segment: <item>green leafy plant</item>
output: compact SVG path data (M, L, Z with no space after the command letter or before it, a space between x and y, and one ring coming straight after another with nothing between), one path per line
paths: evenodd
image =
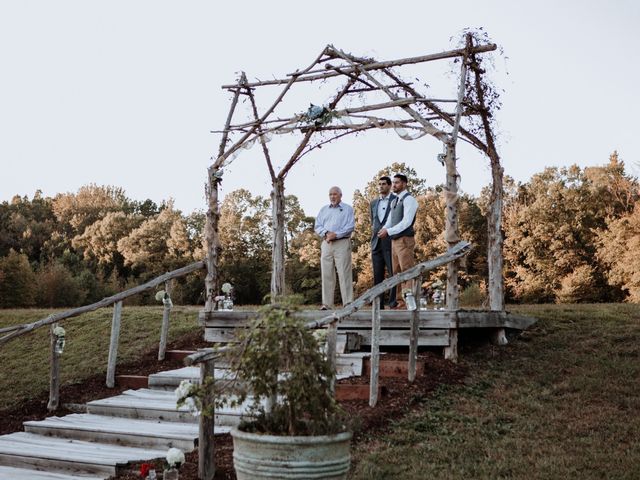
M295 315L296 309L292 303L287 302L277 305L262 306L259 316L239 335L239 349L229 353L228 358L231 369L244 387L232 401L240 403L252 395L251 419L240 424L240 430L280 435L321 435L337 433L346 430L345 415L335 400L330 384L333 373L331 365L319 345L318 341L311 330L305 328L304 321ZM276 399L271 408L265 409L264 402L268 399Z

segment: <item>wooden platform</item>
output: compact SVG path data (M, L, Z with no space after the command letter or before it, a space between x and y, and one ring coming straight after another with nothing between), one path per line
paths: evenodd
M475 328L507 328L524 330L536 322L535 318L504 312L472 310L446 311L442 310L420 310L418 346L449 346L451 330ZM226 343L235 341L235 329L246 326L249 320L256 317L259 312L252 310L239 310L235 311L216 311L210 312L200 311L199 322L205 329L204 337L206 341ZM381 315L381 346L407 346L409 342L409 331L412 312L404 310L382 310ZM360 310L338 323L338 334L352 332L359 335L363 346L371 346L371 310ZM300 317L308 321L317 320L330 315L331 311L304 310L297 313Z

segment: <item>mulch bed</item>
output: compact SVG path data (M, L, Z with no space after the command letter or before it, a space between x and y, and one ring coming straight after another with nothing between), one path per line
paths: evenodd
M377 433L384 432L393 420L399 419L420 405L421 400L427 397L438 385L462 383L467 370L462 366L446 361L439 355L431 353L420 353L419 361L426 363L425 375L417 377L413 384L409 384L406 378L381 378L380 382L385 387L376 407L370 408L367 401L340 402L351 418L355 418L353 445L357 448L358 443ZM90 378L80 384L62 386L60 394L61 402L81 404L96 399L116 395L126 388L106 388L104 373ZM40 420L49 415L46 409L48 394L39 398L31 400L11 410L0 411L0 434L22 430L22 422L29 420ZM157 351L151 351L138 361L125 365L118 365L118 374L128 374L147 375L162 370L183 367L182 361L157 361ZM233 450L231 435L221 435L216 437L216 472L215 479L235 479L232 456ZM180 470L180 480L197 480L198 459L197 450L186 454L186 461ZM209 346L202 339L202 334L198 331L170 345L168 349L192 349ZM120 480L140 480L139 464L135 464L127 471L113 478ZM368 383L368 378L358 377L341 380L340 383ZM385 359L406 360L407 354L389 353L384 356ZM162 471L162 461L151 462L156 464L158 474ZM56 415L61 416L71 412L59 409Z

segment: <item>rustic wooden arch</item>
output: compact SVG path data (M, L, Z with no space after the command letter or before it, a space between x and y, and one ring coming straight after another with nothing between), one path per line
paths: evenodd
M457 203L459 175L456 168L456 143L460 138L487 155L490 161L492 176L488 256L490 309L502 311L504 307L502 267L502 170L491 127L486 88L478 55L497 50L495 43L480 44L467 32L463 48L434 54L388 61L377 61L371 58L359 58L328 44L307 68L287 74L287 78L250 82L243 72L237 83L221 86L234 94L223 130L218 131L222 136L217 156L208 170L207 194L208 204L205 232L207 254L206 299L205 313L215 309L214 297L217 291L217 268L220 245L218 234L218 188L224 166L235 158L243 147L260 143L272 182L273 255L271 285L272 299L283 293L285 280L284 267L284 180L291 169L305 154L327 142L355 133L374 128L401 128L430 135L443 143L445 151L443 160L446 170L446 222L445 237L450 247L459 242ZM460 59L460 78L457 99L427 98L391 69L399 66L447 59ZM273 112L295 84L325 80L333 77L344 77L345 84L323 109L286 117L277 117ZM267 144L272 134L300 132L302 139L280 171L275 170ZM447 309L458 309L457 263L450 263L447 274ZM284 86L269 108L260 114L255 99L256 88ZM249 99L253 118L242 123L232 123L240 95ZM339 109L341 100L356 93L363 99L361 106ZM389 99L383 103L366 103L367 92L383 92ZM339 125L330 120L358 114L365 122ZM401 108L409 117L403 120L392 119L385 115L391 108ZM314 133L329 132L331 138L311 143ZM474 117L480 128L474 130L465 126ZM446 112L447 104L455 104L455 112Z

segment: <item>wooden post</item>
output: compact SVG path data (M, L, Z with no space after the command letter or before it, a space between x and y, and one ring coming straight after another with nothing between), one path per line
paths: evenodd
M332 376L330 380L330 386L331 390L335 395L337 354L337 320L334 320L329 324L327 334L327 358L329 359L331 366Z
M165 303L163 298L163 305L164 305L159 348L158 355L158 360L163 361L165 358L169 327L171 307L171 301ZM165 289L166 295L164 295L170 299L171 281L167 281L165 284Z
M229 134L229 128L239 99L240 89L236 88L227 117L218 152L218 159L207 170L207 182L205 185L205 191L208 203L204 233L207 274L205 278L205 291L206 299L204 311L207 312L214 311L216 303L214 299L217 293L217 285L218 279L217 275L218 259L221 250L218 232L219 215L218 194L219 183L221 182L222 168L219 158L225 153ZM242 81L243 74L238 83L238 87Z
M273 230L272 251L271 299L272 304L276 302L278 298L284 294L285 280L285 215L284 178L277 177L273 181L273 189L271 194L272 204L272 226Z
M445 238L450 248L460 241L458 225L458 211L457 207L458 191L458 177L456 165L455 150L455 142L451 141L446 146L445 164L446 170L446 187L444 191L446 203L445 212ZM452 261L447 266L446 303L446 309L453 311L457 310L459 305L458 282L458 275L459 261ZM449 334L449 346L444 348L444 354L445 358L456 361L458 357L457 348L457 329L450 329Z
M215 459L214 436L215 415L214 410L215 398L213 392L213 385L210 385L202 399L202 413L199 419L199 432L198 453L199 457L198 468L198 478L201 480L213 480L215 473ZM206 385L207 381L214 382L214 360L212 359L200 364L200 377L201 385Z
M370 390L369 403L370 407L375 407L378 401L379 375L379 368L380 356L379 352L380 336L380 297L376 296L372 303L372 320L371 357L370 362L371 366L370 373Z
M219 217L218 194L218 186L219 180L217 177L218 170L211 167L208 170L209 181L207 185L208 207L206 214L206 220L204 234L205 243L207 255L206 260L207 274L205 278L205 289L206 299L204 311L209 312L215 309L215 298L217 291L218 275L217 277L218 256L220 249L220 244L218 230Z
M489 149L489 156L491 161L492 181L488 225L488 249L489 301L491 311L504 311L503 257L502 252L503 247L502 226L503 184L503 169L500 164L499 158L495 149ZM499 345L504 345L508 343L504 328L497 328L492 333L492 343Z
M471 52L476 94L480 108L479 112L481 117L486 141L486 153L490 160L492 179L488 224L488 287L490 311L504 311L503 247L502 224L503 192L503 169L501 165L494 138L489 117L489 111L486 107L487 103L485 99L485 86L482 81L482 75L485 71L480 68L475 56L472 34L466 34L466 50ZM507 341L504 328L494 330L492 337L493 342L499 345L505 345Z
M109 350L106 383L106 387L113 388L115 385L115 375L117 354L121 321L122 301L119 301L114 304L114 308L112 321L110 342L110 346Z
M56 351L57 336L54 334L54 330L59 324L52 324L50 327L50 390L49 401L47 407L48 411L56 411L59 405L59 388L60 384L59 371L59 355Z
M417 308L412 313L410 321L409 361L408 368L408 381L413 382L416 377L416 373L418 350L419 323L420 315L420 302L422 278L421 276L414 279L414 285L413 292Z

